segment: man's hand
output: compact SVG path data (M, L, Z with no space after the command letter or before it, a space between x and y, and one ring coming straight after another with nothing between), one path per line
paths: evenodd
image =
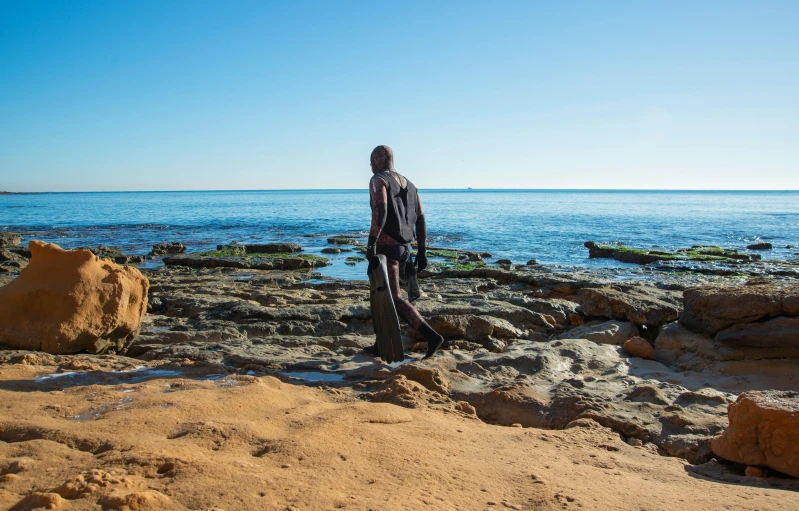
M377 265L378 264L376 256L376 237L370 236L367 243L367 250L365 256L368 262L367 275L370 274Z
M426 249L419 249L416 257L417 271L421 271L425 269L428 265L428 261L426 255Z

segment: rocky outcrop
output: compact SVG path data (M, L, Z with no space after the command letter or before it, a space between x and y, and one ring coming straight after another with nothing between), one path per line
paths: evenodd
M355 246L362 245L360 241L354 238L346 236L337 236L333 237L327 238L327 242L331 244L338 245L351 245Z
M30 256L29 252L25 248L24 250L19 247L0 248L0 275L5 275L10 276L19 274L19 272L27 266ZM5 283L0 278L0 287Z
M799 317L777 317L777 318L762 322L735 325L717 333L715 337L715 344L726 349L743 351L747 352L747 358L757 359L772 358L799 358Z
M682 248L675 252L670 252L659 250L634 249L617 243L605 244L597 244L593 241L588 241L583 244L589 251L589 258L611 258L623 262L644 265L660 261L694 261L736 263L743 261L753 261L761 259L760 255L741 253L735 250L726 249L716 246L708 246L696 245L689 248Z
M248 257L212 257L196 255L183 255L181 256L164 257L163 261L166 266L182 266L196 268L229 268L271 270L284 270L309 269L326 266L331 263L326 258L318 257L270 257L266 258Z
M15 252L5 249L0 249L0 262L17 261L26 261L29 259L22 256Z
M122 255L114 257L114 261L118 264L143 264L145 261L145 256L139 255Z
M685 328L678 322L673 322L663 327L655 341L656 359L669 366L675 364L680 357L687 353L695 354L702 357L718 360L735 360L735 355L725 350L717 350L710 336L693 332Z
M633 323L611 320L611 321L595 324L580 326L557 336L558 339L586 339L597 343L619 345L624 343L632 337L639 335L638 329Z
M773 248L773 244L766 242L760 242L748 245L747 245L746 249L753 250L769 250Z
M298 244L294 243L274 243L270 244L247 244L243 245L246 254L252 254L263 253L267 254L290 253L300 252L304 249Z
M753 280L742 286L711 286L685 290L684 295L684 310L679 319L681 324L692 331L713 335L736 324L744 324L779 316L799 316L799 287L793 282L787 282L764 280Z
M16 247L21 244L22 238L20 235L9 232L0 232L0 248Z
M602 317L625 321L630 321L639 325L655 326L676 320L681 308L681 300L680 293L675 291L658 289L651 286L643 286L629 285L624 287L608 286L579 289L576 300L582 307L583 314L588 317Z
M799 408L799 393L784 391L743 392L728 408L729 427L720 435L712 439L711 446L714 453L722 458L747 465L765 466L799 478Z
M149 255L152 256L171 255L182 254L186 252L186 247L182 243L176 242L169 243L162 243L154 244L152 250Z
M678 322L671 323L663 328L655 340L655 347L658 360L666 364L675 364L679 358L688 353L713 361L732 361L799 358L799 318L778 317L769 321L735 325L720 332L714 336L690 331Z
M55 245L32 240L29 245L32 255L31 262L16 279L0 289L0 344L16 348L36 350L57 354L85 351L94 353L110 350L120 350L130 343L138 333L147 304L148 281L137 269L120 266L108 260L99 258L87 250L66 251Z
M302 252L303 248L299 244L293 243L248 244L240 244L235 242L225 245L217 245L217 251L223 254L230 255L235 255L242 256L248 254L280 254Z

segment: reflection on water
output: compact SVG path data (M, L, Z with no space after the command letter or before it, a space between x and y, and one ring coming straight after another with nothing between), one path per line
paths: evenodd
M340 382L344 380L344 375L335 373L327 373L312 371L306 371L290 372L282 372L283 375L309 382Z

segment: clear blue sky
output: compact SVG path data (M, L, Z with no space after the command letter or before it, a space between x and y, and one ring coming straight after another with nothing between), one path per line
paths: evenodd
M370 175L367 158L374 145L384 143L394 147L397 168L422 188L649 188L684 189L799 189L799 1L671 1L423 2L67 1L49 2L0 0L0 190L25 191L337 188L365 187Z

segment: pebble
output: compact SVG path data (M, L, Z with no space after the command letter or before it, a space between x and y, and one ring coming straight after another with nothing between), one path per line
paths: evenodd
M754 477L763 478L768 477L768 471L767 469L755 466L747 466L745 470L746 476L750 477Z

